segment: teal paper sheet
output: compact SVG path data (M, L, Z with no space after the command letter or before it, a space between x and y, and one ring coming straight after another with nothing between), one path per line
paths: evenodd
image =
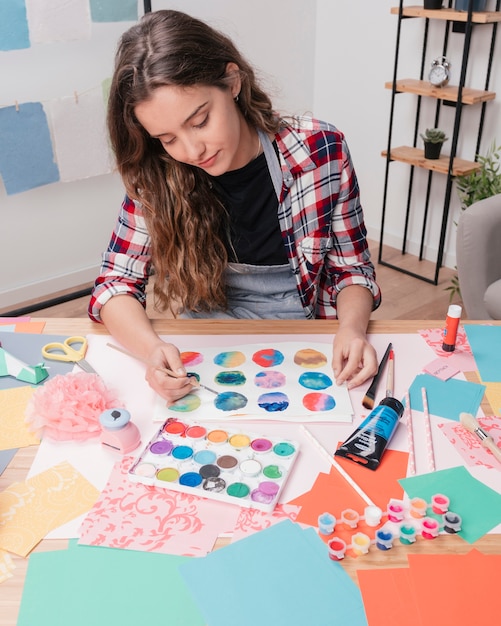
M193 602L178 570L179 565L190 558L162 554L106 548L79 546L71 541L69 550L34 553L30 556L17 626L126 626L156 624L171 624L177 626L205 626L205 622Z
M405 478L398 481L410 498L419 497L431 503L431 497L438 493L446 495L450 500L449 509L462 517L462 529L458 534L469 543L473 543L501 523L501 495L472 476L463 465L454 468L442 470L422 475Z
M480 374L482 382L501 382L501 327L489 325L471 325L465 324L464 328Z
M461 411L476 415L484 396L485 386L480 384L452 378L445 381L428 374L419 374L414 380L409 391L412 410L423 411L423 404L421 388L425 386L427 395L429 413L436 416L458 421Z
M288 519L255 534L213 552L205 557L191 560L181 565L180 570L208 624L216 626L303 626L310 624L317 626L367 626L361 595L359 590L339 563L329 559L326 546L311 527L305 530Z

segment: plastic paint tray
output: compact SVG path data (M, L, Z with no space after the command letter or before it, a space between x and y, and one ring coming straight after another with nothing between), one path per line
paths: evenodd
M299 443L285 438L274 438L246 431L168 418L137 458L127 474L132 481L234 504L267 512L273 511L299 452Z

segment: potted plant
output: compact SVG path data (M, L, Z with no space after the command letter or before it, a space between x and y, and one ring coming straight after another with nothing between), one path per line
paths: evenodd
M442 8L443 0L423 0L423 5L424 9L435 10L441 9Z
M477 160L480 165L480 169L470 174L456 177L456 187L460 202L461 210L465 209L476 202L501 193L501 166L500 162L501 154L501 145L497 146L494 140L485 156L478 155ZM456 295L461 296L460 291L458 277L456 275L451 278L450 285L444 289L449 292L451 302Z
M442 130L435 128L426 129L425 133L419 133L424 142L424 155L426 159L432 159L434 160L439 159L443 143L449 139Z

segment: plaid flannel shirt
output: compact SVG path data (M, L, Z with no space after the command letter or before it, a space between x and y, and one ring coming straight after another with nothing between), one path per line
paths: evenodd
M373 309L379 306L381 296L368 248L357 179L344 135L333 126L321 121L308 118L296 118L276 134L282 181L282 188L279 200L278 218L290 266L297 281L299 295L307 318L336 318L336 295L347 285L360 285L369 289L373 297ZM104 254L100 274L95 283L89 306L89 316L95 321L100 321L100 309L113 295L129 293L145 305L145 290L151 268L150 239L140 205L126 197L124 201L108 248Z

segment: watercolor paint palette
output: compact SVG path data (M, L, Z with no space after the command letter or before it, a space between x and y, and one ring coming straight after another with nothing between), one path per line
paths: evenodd
M162 422L169 417L184 415L190 418L202 421L217 420L226 417L244 419L253 419L308 422L352 422L353 410L348 390L345 385L336 386L331 365L332 344L322 343L281 342L277 344L250 344L224 349L214 347L180 352L187 372L216 393L199 388L167 408L162 398L156 397L153 420Z
M161 427L144 448L129 470L128 475L132 481L234 504L239 506L269 512L273 511L298 455L300 445L295 441L284 438L274 438L237 429L230 429L170 418Z

